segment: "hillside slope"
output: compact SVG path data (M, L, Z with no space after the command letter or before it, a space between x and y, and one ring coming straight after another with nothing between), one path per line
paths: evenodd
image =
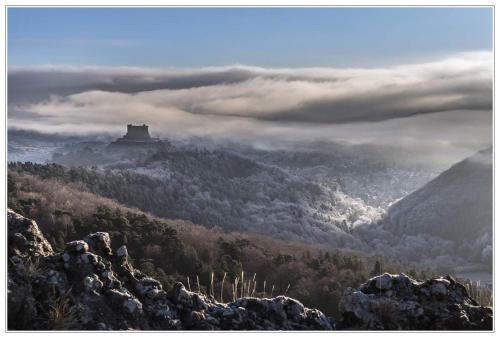
M335 243L347 239L351 229L361 224L376 222L382 217L382 210L367 205L359 199L352 198L340 190L337 183L319 183L289 173L279 168L259 163L237 155L222 151L188 150L168 149L164 151L136 156L124 151L123 157L105 165L95 162L104 153L89 148L57 159L63 166L16 163L9 166L12 170L34 174L45 178L51 177L82 185L85 189L132 207L136 207L160 217L179 218L209 227L218 226L227 230L248 231L264 234L281 239L328 243ZM89 158L97 167L68 167L68 165L89 165Z
M415 234L424 232L450 240L460 240L464 238L473 238L485 233L492 234L492 152L491 148L479 152L468 158L456 164L422 187L396 203L389 209L387 226L397 234Z
M329 315L338 315L337 302L346 286L357 285L379 271L374 268L378 261L385 271L393 273L405 272L422 279L429 278L432 274L429 270L414 269L409 265L396 259L388 260L382 257L371 257L321 244L309 244L275 239L254 233L228 232L216 227L208 228L185 221L153 217L138 210L125 207L115 201L80 189L79 185L28 174L9 171L9 207L38 223L45 236L55 250L64 250L66 242L83 238L89 233L100 231L109 232L114 251L122 244L126 245L138 268L160 281L165 287L172 287L174 282L181 280L186 284L189 277L193 288L199 276L201 290L207 290L210 284L211 272L215 273L215 280L220 281L226 273L227 281L241 278L242 270L249 279L255 275L257 284L256 293L261 296L275 295L288 289L287 295L300 299L305 306L317 308ZM224 299L230 298L231 290L227 282L224 288ZM215 287L220 290L219 284Z
M456 254L467 257L472 261L491 265L492 255L492 233L493 229L492 216L492 149L490 148L479 152L464 160L454 165L424 186L396 203L389 209L387 218L383 222L383 228L397 237L425 235L441 238L452 243Z

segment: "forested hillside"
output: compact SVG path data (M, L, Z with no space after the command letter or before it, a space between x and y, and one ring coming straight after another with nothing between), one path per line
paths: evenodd
M8 166L13 171L32 173L44 178L51 177L78 184L83 188L106 197L114 199L128 206L140 208L157 216L184 219L207 226L219 226L225 229L251 231L283 239L328 243L340 243L347 240L352 229L360 224L376 222L382 217L382 210L368 206L358 199L352 198L341 191L335 182L318 183L286 172L278 168L259 164L246 158L220 151L170 151L154 153L150 156L128 159L129 163L118 162L106 165L106 169L85 167L69 167L53 164L13 163ZM89 158L89 153L79 156Z
M59 180L39 172L37 176L25 172L9 171L8 181L9 195L8 206L26 216L34 219L42 226L42 230L55 249L62 249L66 242L86 236L89 232L104 231L109 232L115 249L122 244L126 244L137 267L158 279L167 287L177 280L181 280L195 290L199 287L205 291L209 286L213 271L217 289L225 274L228 281L235 278L256 279L256 293L261 296L282 293L298 298L307 306L316 307L329 314L337 314L339 297L346 287L358 285L369 277L384 271L396 273L405 272L420 278L430 277L431 272L414 269L405 263L378 257L369 257L351 252L337 250L319 245L311 245L277 240L255 234L236 232L226 232L217 227L209 229L186 221L157 218L134 209L128 208L114 201L80 189L77 183L68 183L75 171L65 171L59 166L40 166L48 170L61 170ZM227 284L222 297L227 300L232 292ZM116 187L115 182L107 182L109 189Z
M491 283L492 263L492 234L493 230L492 207L492 163L491 148L476 153L453 166L419 189L397 202L389 209L386 217L378 226L357 228L353 235L363 239L366 244L372 246L374 251L383 252L387 255L417 262L424 266L431 266L440 271L451 271L470 275L485 273L491 276L484 278L486 283Z

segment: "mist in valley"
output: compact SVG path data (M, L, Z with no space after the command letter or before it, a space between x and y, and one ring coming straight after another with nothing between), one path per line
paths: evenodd
M432 62L368 69L304 68L268 68L236 66L189 69L162 69L123 67L83 67L57 66L13 67L9 71L9 162L56 163L84 168L99 180L111 180L125 186L128 191L108 191L98 185L86 185L87 189L162 217L186 219L209 227L218 226L228 230L257 232L281 239L320 243L370 254L397 257L418 265L451 272L470 271L491 271L491 185L488 180L475 184L458 176L454 195L442 197L437 189L427 209L422 207L418 191L459 162L490 146L492 142L491 85L491 53L477 52L458 54ZM108 144L124 134L128 123L149 125L151 134L164 140L161 147L140 151L110 150ZM463 238L450 237L455 231L451 225L434 232L462 208L478 208L478 224L464 224L471 231ZM421 215L411 221L395 220L399 205L404 205L406 214L419 205ZM477 167L491 174L491 151ZM458 199L461 194L478 197L448 203L440 199ZM455 208L442 215L438 208ZM438 215L428 222L426 213ZM130 193L144 198L129 198Z

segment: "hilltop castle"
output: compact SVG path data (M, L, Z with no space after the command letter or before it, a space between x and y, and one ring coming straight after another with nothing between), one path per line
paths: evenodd
M123 139L133 141L146 141L151 139L148 128L150 127L144 124L141 126L136 126L128 123L127 128L127 133L123 138Z
M122 137L111 143L111 145L124 145L128 146L156 144L161 141L157 138L152 138L149 133L149 126L144 124L142 125L137 125L127 124L127 133Z

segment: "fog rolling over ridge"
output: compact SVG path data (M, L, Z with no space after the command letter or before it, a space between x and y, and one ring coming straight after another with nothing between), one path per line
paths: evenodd
M54 162L66 166L55 170L54 177L76 184L95 193L161 217L185 219L208 227L218 226L227 231L255 232L281 239L319 243L333 247L404 259L417 265L451 272L461 270L491 272L491 201L491 178L484 174L491 166L491 153L475 153L492 145L492 54L487 52L472 52L452 55L437 61L380 68L266 68L238 65L222 67L157 69L132 67L62 66L12 67L9 71L9 160L16 161ZM149 125L152 135L165 139L164 148L118 151L107 148L110 141L122 135L128 123ZM51 168L14 165L13 169L38 175ZM485 167L471 166L478 158L485 159Z
M13 128L70 134L95 133L119 133L125 123L146 123L152 125L156 133L169 138L204 137L248 143L269 147L292 141L297 143L318 140L342 141L354 144L395 145L413 152L415 159L423 162L440 161L442 165L449 165L491 144L491 75L492 65L490 52L473 52L458 54L432 62L369 69L305 68L265 68L239 65L222 67L157 69L133 67L19 66L9 68L9 126Z

